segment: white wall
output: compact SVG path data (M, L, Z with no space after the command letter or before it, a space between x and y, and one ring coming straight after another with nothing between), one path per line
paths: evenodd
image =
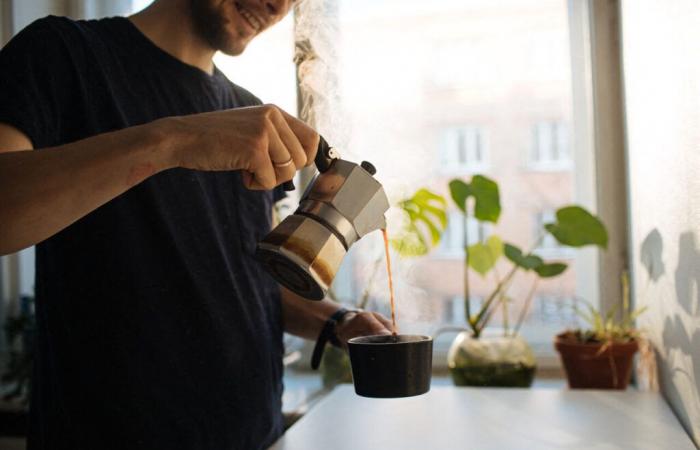
M628 138L628 160L631 203L631 246L637 303L649 305L650 309L640 320L641 326L647 330L658 352L661 389L696 444L700 443L700 77L700 3L696 0L624 0L622 8L624 65Z

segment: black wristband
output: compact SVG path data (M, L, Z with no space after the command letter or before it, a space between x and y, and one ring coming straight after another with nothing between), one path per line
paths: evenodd
M351 312L356 312L344 308L340 308L328 318L323 327L316 342L313 352L311 362L311 366L314 370L318 369L327 342L329 342L333 345L339 347L342 345L335 334L335 329L337 324L347 314Z

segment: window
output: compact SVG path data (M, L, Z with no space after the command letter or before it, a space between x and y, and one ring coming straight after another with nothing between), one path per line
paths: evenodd
M444 256L458 258L464 258L464 219L460 211L451 211L449 215L447 228L443 234L441 242L438 251L439 256ZM468 233L469 245L479 242L485 241L488 237L490 228L487 224L481 223L473 218L468 218Z
M533 235L537 212L579 202L578 182L592 176L581 166L574 184L574 160L569 129L572 125L572 61L581 56L570 54L568 3L560 0L511 0L500 2L481 0L430 2L411 0L338 0L337 21L339 39L331 39L338 64L332 76L337 77L339 89L327 97L335 102L329 110L342 116L328 132L347 159L371 161L377 168L376 176L394 202L425 186L450 198L447 185L452 178L483 172L498 182L501 190L502 216L497 225L480 229L472 221L469 225L470 244L488 237L492 232L526 250L534 244ZM457 211L450 213L442 242L434 252L419 258L393 258L399 301L399 324L402 332L429 333L451 316L455 325L464 325L462 312L463 222ZM566 258L571 267L560 277L540 283L536 294L571 299L581 289L579 272L596 270L596 266L582 266ZM359 291L366 284L362 274L383 247L379 233L366 236L351 248L353 265L348 268ZM543 354L552 355L551 339L560 322L544 327L536 314L531 314L520 330L526 339ZM514 316L530 288L532 280L524 275L516 277L511 288ZM472 296L485 298L492 291L494 280L473 275ZM386 297L386 285L378 282L371 295L380 302ZM542 250L542 257L556 259L562 257L561 249ZM388 217L389 233L401 223ZM321 42L318 47L327 50L328 42ZM529 170L522 171L524 160ZM436 341L436 353L442 341Z
M459 174L481 172L487 170L487 152L485 134L480 128L476 127L465 126L463 127L455 127L444 130L441 137L440 148L440 168L443 173L452 173Z
M535 170L566 170L571 169L572 165L571 157L569 147L569 139L568 126L564 123L560 121L545 121L536 123L532 128L532 142L530 152L529 167Z

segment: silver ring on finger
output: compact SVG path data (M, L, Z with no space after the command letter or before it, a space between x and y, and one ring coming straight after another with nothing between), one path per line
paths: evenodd
M282 162L278 162L272 161L274 167L281 168L287 167L293 163L293 158L291 157L290 156L289 160Z

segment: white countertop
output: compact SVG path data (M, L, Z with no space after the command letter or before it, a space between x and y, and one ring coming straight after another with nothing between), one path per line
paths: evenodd
M571 390L432 387L431 392L423 396L401 399L370 399L356 396L352 386L345 385L337 388L313 408L273 446L272 450L462 450L528 450L532 449L625 450L640 449L659 450L695 450L694 446L660 395L635 391L575 391Z

